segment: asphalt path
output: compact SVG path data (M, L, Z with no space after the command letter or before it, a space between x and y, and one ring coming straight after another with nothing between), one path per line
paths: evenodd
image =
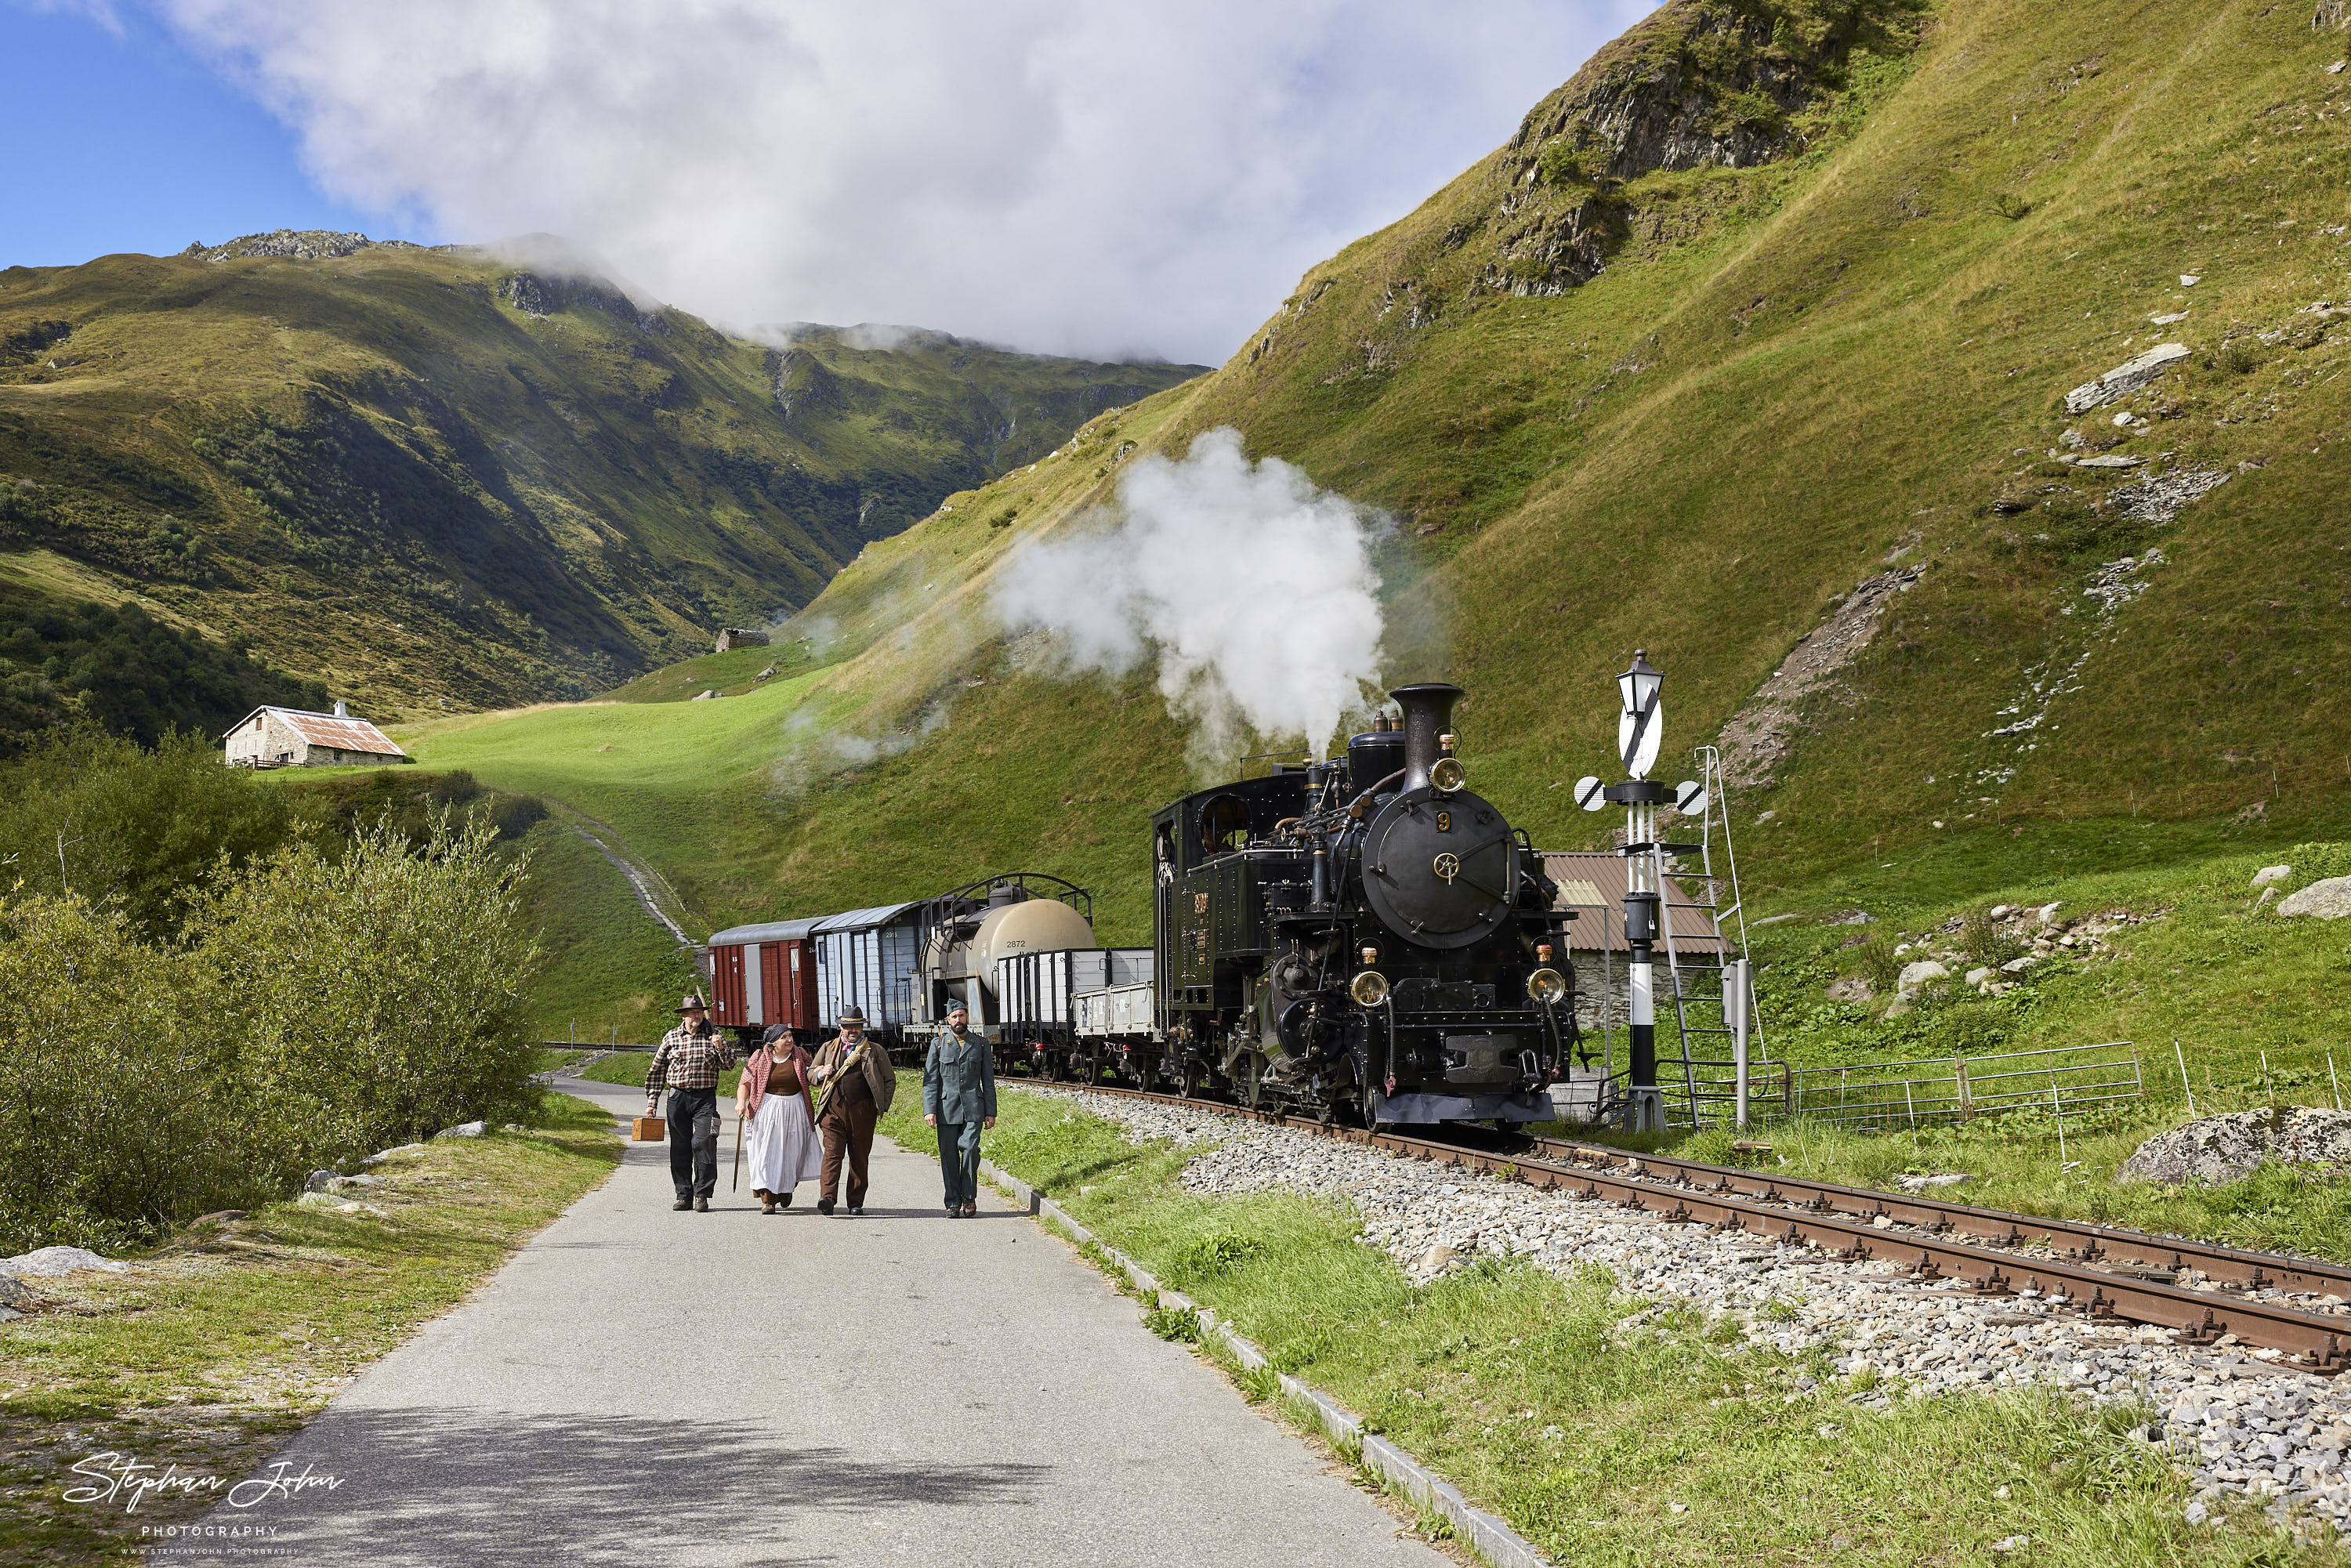
M612 1179L580 1200L470 1299L369 1369L257 1475L311 1479L308 1488L207 1515L210 1523L275 1527L270 1536L181 1541L153 1559L379 1564L656 1564L1254 1565L1434 1565L1445 1563L1306 1445L1254 1412L1215 1370L1141 1326L1137 1307L1060 1242L984 1189L977 1220L946 1218L935 1158L876 1140L872 1199L862 1218L816 1215L812 1182L777 1217L727 1189L731 1113L712 1211L674 1213L664 1145L630 1145ZM642 1094L621 1086L563 1084L622 1118L643 1110Z

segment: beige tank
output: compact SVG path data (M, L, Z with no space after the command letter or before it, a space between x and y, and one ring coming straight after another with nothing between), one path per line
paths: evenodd
M948 983L949 991L973 1005L980 1019L993 1020L997 1016L993 988L994 967L998 960L1022 953L1087 948L1096 946L1089 920L1067 904L1050 898L1035 898L987 909L968 940L947 946L932 969L935 978Z

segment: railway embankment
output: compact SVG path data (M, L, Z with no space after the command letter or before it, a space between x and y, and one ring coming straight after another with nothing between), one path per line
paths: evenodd
M1267 1349L1276 1365L1325 1390L1561 1562L1614 1552L1646 1562L1709 1562L1747 1552L1965 1560L2032 1549L2036 1562L2229 1561L2252 1551L2326 1552L2343 1511L2351 1395L2233 1344L2182 1345L2158 1330L2100 1324L2033 1295L1987 1300L1911 1280L1905 1270L1788 1249L1191 1108L1062 1089L1012 1092L990 1156ZM1888 1507L1883 1479L1904 1476L1901 1502Z

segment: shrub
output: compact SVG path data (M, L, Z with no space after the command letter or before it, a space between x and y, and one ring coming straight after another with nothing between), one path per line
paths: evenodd
M455 829L444 810L419 854L389 822L366 831L340 862L300 843L227 881L189 925L206 1008L235 1038L244 1092L266 1132L265 1175L280 1186L313 1168L472 1119L508 1120L530 1109L532 1044L525 1038L523 986L538 955L526 933L517 885L528 857L500 862L491 824L476 818Z
M1993 197L1991 206L1995 214L2011 221L2019 221L2031 214L2034 207L2020 194L2011 193L2000 193Z
M226 865L238 866L271 852L304 830L294 795L261 784L248 770L226 768L209 742L193 734L170 733L152 751L87 725L52 735L37 750L0 771L0 862L21 894L77 896L119 908L138 937L153 941L173 934L204 880Z
M78 896L33 897L0 907L0 1249L17 1251L50 1242L108 1249L133 1240L175 1215L243 1202L256 1190L239 1157L246 1122L235 1113L220 1044L190 1027L185 969L141 944L126 915Z
M1889 993L1896 988L1902 964L1892 951L1893 942L1882 931L1853 952L1854 961L1857 973L1868 980L1874 988L1881 993Z
M298 842L222 876L195 907L179 943L144 943L122 903L97 904L78 893L24 897L0 907L0 1247L15 1251L48 1242L117 1247L204 1211L291 1195L308 1172L467 1120L507 1121L530 1110L532 1049L522 1034L521 990L534 961L515 888L527 862L500 864L486 820L454 828L445 810L421 853L387 822L361 836L339 861Z

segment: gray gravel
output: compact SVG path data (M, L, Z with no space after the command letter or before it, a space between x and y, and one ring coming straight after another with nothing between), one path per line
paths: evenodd
M1210 1113L1070 1089L1019 1090L1069 1098L1137 1139L1199 1148L1182 1176L1186 1189L1221 1197L1284 1187L1352 1206L1363 1221L1363 1240L1393 1257L1411 1280L1424 1282L1479 1255L1526 1259L1563 1278L1595 1264L1615 1276L1633 1326L1671 1303L1738 1322L1749 1343L1791 1353L1824 1349L1843 1378L1876 1372L1873 1386L1831 1385L1786 1397L1838 1397L1861 1407L1887 1409L1895 1399L2039 1385L2072 1391L2095 1404L2144 1403L2158 1416L2139 1438L2170 1453L2197 1489L2188 1513L2200 1521L2211 1500L2229 1491L2267 1500L2275 1518L2301 1506L2351 1534L2351 1479L2343 1464L2351 1441L2351 1387L2276 1365L2278 1352L2243 1349L2229 1335L2209 1350L2178 1343L2176 1332L2146 1325L2098 1325L2033 1292L1988 1301L1951 1282L1920 1286L1896 1264L1837 1262L1823 1253L1671 1222L1616 1207ZM2343 1309L2336 1297L2295 1300L2295 1305Z

